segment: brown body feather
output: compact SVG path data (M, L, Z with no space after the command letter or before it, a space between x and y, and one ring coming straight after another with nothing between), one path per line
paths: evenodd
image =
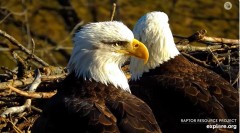
M62 88L58 90L57 94L52 98L41 116L37 119L32 129L32 133L53 133L68 132L91 133L157 133L161 132L159 127L151 110L144 102L131 94L125 91L116 88L112 85L107 86L101 83L96 82L82 79L83 78L78 79L73 75L75 74L71 74L63 81Z
M227 119L229 118L238 120L239 114L239 98L238 91L234 88L225 80L215 73L202 67L197 65L190 62L180 54L174 58L162 64L158 67L149 71L149 72L143 74L140 80L130 82L130 86L132 93L146 102L152 109L157 120L159 125L164 133L182 133L180 132L189 133L195 133L199 132L200 133L209 132L210 130L206 128L206 124L210 123L192 123L184 124L180 119L203 119L207 118L218 119ZM216 132L233 132L230 130L220 129ZM239 123L230 123L236 125Z

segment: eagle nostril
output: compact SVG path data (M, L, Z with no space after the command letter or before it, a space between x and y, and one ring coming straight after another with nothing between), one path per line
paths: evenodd
M134 46L135 48L139 47L139 44L135 44Z

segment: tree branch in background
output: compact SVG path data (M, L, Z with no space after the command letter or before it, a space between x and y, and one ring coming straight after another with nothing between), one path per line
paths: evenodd
M182 51L187 52L193 52L200 51L202 52L209 51L209 49L210 47L212 51L215 52L220 51L224 51L236 49L240 46L235 45L228 47L222 48L222 47L221 45L205 46L195 46L187 44L188 45L177 45L178 50L182 52Z
M196 58L195 58L192 56L184 52L180 53L182 54L191 61L192 61L201 66L203 66L207 68L213 68L213 67L205 63L207 62L199 60Z
M111 20L121 21L123 19L119 18L121 17L120 14L120 10L118 2L118 0L109 0L111 6L112 4L113 6L113 7L111 11L110 10L110 14L111 16L109 17L113 18ZM115 15L112 17L113 13ZM113 11L114 10L116 11Z
M70 33L66 38L59 42L59 44L62 44L73 36L73 35L84 23L84 21L80 21L82 22L77 23L73 28ZM64 48L60 45L59 45L55 47L55 50L58 50Z
M12 53L14 58L17 62L17 69L18 67L17 76L18 78L22 78L26 76L27 76L27 72L28 66L27 68L28 65L26 61L24 60L19 56L18 55L18 54L14 52Z
M113 21L116 9L116 3L113 3L113 6L111 16L110 21Z
M0 35L5 38L9 40L13 45L17 46L20 50L28 55L31 55L32 54L31 51L30 51L26 48L14 38L5 32L1 30L0 31ZM37 56L33 54L32 56L34 61L38 62L39 63L43 66L48 66L50 65Z
M63 8L60 9L59 12L63 19L66 25L67 30L70 31L77 25L75 24L77 24L83 20L79 19L77 14L73 8L71 4L71 1L69 0L57 0L58 2ZM68 7L69 8L64 8L64 7Z
M179 35L174 35L175 38L180 38L180 41L176 42L178 50L186 57L190 60L202 66L210 69L216 72L231 83L233 79L235 82L236 80L234 79L238 78L236 72L234 72L239 66L235 64L239 64L239 57L235 53L239 51L239 39L232 39L213 37L206 36L207 31L205 30L200 30L188 37L178 36ZM203 44L205 45L197 44L189 44L193 42L198 42Z
M223 44L225 44L230 46L235 45L239 45L239 39L229 39L225 38L211 37L206 36L207 31L205 30L200 30L188 37L184 37L177 35L173 35L174 37L182 39L178 42L175 43L180 45L183 44L187 44L195 41L200 42L206 44L215 44L213 43L220 44L218 43Z
M199 42L203 42L203 43L207 42L220 43L225 44L230 46L235 45L239 45L239 40L237 39L233 39L221 38L213 37L203 36L203 38L199 40Z
M32 36L31 38L30 27L29 20L28 15L29 17L28 12L28 7L25 2L25 0L22 0L22 6L25 13L24 14L24 20L25 26L27 33L27 39L28 41L27 48L30 49L31 44L31 40Z

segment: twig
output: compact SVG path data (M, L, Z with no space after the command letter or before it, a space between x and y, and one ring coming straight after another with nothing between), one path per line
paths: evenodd
M26 110L24 109L29 109L31 106L32 99L30 98L28 98L24 104L25 105L13 107L9 108L2 113L1 116L1 117L5 117L5 118L9 115L18 113L22 113L22 112ZM41 77L41 75L38 69L35 72L36 75L34 80L30 86L28 90L30 94L31 91L31 93L35 92L36 89L40 83L39 81L42 81L38 79L42 78ZM15 91L16 92L17 92L22 95L27 94L23 92L25 91L23 91L19 90L9 85L8 86L10 89ZM46 95L42 95L42 97L45 96L46 98Z
M0 24L4 22L11 14L12 13L9 13L6 15L5 16L1 21L0 19Z
M13 126L13 130L14 129L16 133L24 133L14 124L16 123L11 120L6 120Z
M32 37L31 41L32 39L32 53L31 58L34 54L35 50L35 45L36 47L34 39Z
M42 113L42 110L32 105L31 108L31 109L36 111L40 113Z
M26 3L25 4L25 0L22 0L22 6L24 10L25 14L24 15L25 24L27 33L27 37L28 43L27 48L30 48L31 42L31 40L32 36L31 38L30 27L28 17L28 7Z
M207 64L206 63L205 61L201 61L190 55L186 53L182 52L180 53L182 54L189 59L194 62L204 67L209 68L213 68L213 67Z
M235 45L239 45L240 41L239 39L229 39L225 38L211 37L204 35L208 32L205 30L200 30L188 37L185 37L177 35L172 35L177 38L184 39L177 42L175 43L179 44L177 43L183 44L181 43L186 44L184 43L189 44L187 43L195 41L203 43L210 45L208 44L214 43L221 44L225 44L230 46ZM212 43L209 43L210 42Z
M4 82L0 83L0 90L4 90L8 88L8 85L12 84L11 85L11 86L16 87L20 87L28 85L32 83L34 79L35 78L29 77L31 78L27 78L24 80L14 80L14 83L13 80L9 80L8 82ZM60 80L65 78L66 76L66 74L59 74L57 75L49 75L51 76L42 75L42 79L41 77L42 82L52 82L56 80Z
M14 58L17 62L18 69L17 74L18 78L22 78L22 77L26 76L27 72L27 64L20 56L19 57L17 53L14 52L12 53Z
M54 47L50 46L46 47L37 49L33 51L41 52L44 51L44 52L47 51L45 52L54 51L67 50L71 50L74 48L71 46L64 46L58 45L60 46L52 46ZM4 48L0 48L0 52L10 52L8 51L18 50L16 49Z
M217 58L214 54L212 50L208 47L209 50L213 57L216 61L218 65L218 67L219 65L221 69L224 73L224 69L222 68L222 64L219 62Z
M231 70L231 50L228 50L227 55L228 60L227 58L228 62L227 67L227 72L229 76L229 82L232 83L232 79Z
M14 38L8 34L4 31L0 30L0 35L4 37L9 40L12 44L16 46L21 50L28 55L31 55L32 54L31 51L30 51L26 48ZM49 66L49 64L44 61L37 56L33 54L33 59L37 62L44 66Z
M4 74L0 74L0 79L4 79L4 78L6 79L9 78L7 79L11 78L12 74L8 73Z
M74 27L70 33L66 38L59 42L59 44L62 44L70 38L76 31L76 30L84 24L84 21L82 21L80 22L74 26ZM63 48L61 47L63 46L60 45L56 46L56 50L59 46L60 47ZM61 48L59 48L59 49L60 49Z
M4 66L1 66L1 69L6 73L12 75L10 76L14 75L17 75L17 72L15 72L9 69Z
M47 54L48 54L49 61L50 59L52 61L54 66L59 66L58 60L56 58L53 54L52 52L43 51Z
M232 85L234 85L238 82L240 77L239 72L238 73L236 78L232 83Z
M35 92L37 88L41 82L41 74L38 68L37 70L36 68L35 73L35 78L31 85L30 86L28 90L30 91L28 92Z
M220 63L217 58L214 54L212 50L210 50L212 49L208 47L208 48L210 52L213 56L213 57L216 61L219 66L220 64Z
M233 45L239 45L239 42L240 40L236 39L232 39L222 38L212 37L204 36L203 38L198 41L200 42L204 42L202 43L209 42L220 43L230 45L230 46Z
M9 10L9 7L5 7L1 6L0 9L6 10L7 12L17 16L23 16L25 14L25 10L22 12L14 12L16 11Z
M198 41L202 39L205 35L207 32L206 30L202 30L198 31L190 36L188 37L184 37L177 35L173 35L173 36L181 39L183 39L178 42L177 43L177 44L181 44L181 45L185 44L189 44L191 42Z
M67 50L71 50L74 48L71 46L62 46L61 45L52 47L51 46L37 49L34 51L36 51L40 52L44 50L45 51L49 52L50 51L54 51ZM8 52L14 49L6 48L0 48L0 52Z
M9 108L6 110L1 114L1 117L5 117L12 114L21 113L26 109L30 108L32 100L31 99L27 99L25 103L23 104L25 105L13 107ZM41 77L41 75L38 69L35 72L36 75L34 80L30 86L29 88L29 92L34 92L40 83L39 81L42 81L38 79L42 78ZM11 88L10 84L8 87L11 89ZM14 88L13 86L12 88ZM20 89L19 91L21 91Z
M199 46L185 45L177 45L177 49L180 51L185 51L189 52L198 51L203 51L201 52L205 51L209 51L209 47L212 49L216 50L217 49L221 49L221 46L220 45L212 46L205 47L203 46Z
M4 90L7 89L9 84L13 85L11 86L20 87L25 86L31 84L33 82L34 78L27 78L24 80L8 80L10 81L0 83L0 90Z
M219 52L217 51L221 52L219 51L224 51L236 49L239 49L239 46L237 45L233 45L233 46L222 48L216 49L212 49L212 47L209 48L211 48L213 52Z
M23 91L9 85L9 87L8 85L9 89L23 96L30 98L50 98L57 93L55 92L29 92Z
M0 116L5 118L9 115L11 114L20 113L24 111L25 109L30 108L31 103L31 99L27 99L25 103L23 104L25 105L13 107L9 108L3 112Z
M116 10L116 3L113 3L113 9L111 14L111 18L110 21L113 21L115 12Z

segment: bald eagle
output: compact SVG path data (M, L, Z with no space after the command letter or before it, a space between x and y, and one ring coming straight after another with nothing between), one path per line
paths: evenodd
M110 22L101 22L85 24L79 32L75 34L74 40L74 46L70 60L68 64L69 74L63 82L56 95L52 97L46 108L39 118L35 122L32 129L32 133L41 133L52 132L56 133L65 132L74 133L72 132L87 133L140 133L157 133L161 132L159 127L151 110L144 102L131 94L130 91L128 81L121 68L121 66L131 55L142 59L146 62L148 59L149 54L144 44L135 39L131 30L126 27L123 23L115 21Z
M138 39L145 44L149 51L149 61L145 64L137 58L131 57L130 63L131 81L129 82L132 93L146 102L153 111L159 125L164 133L198 133L196 132L202 133L210 131L205 125L210 123L207 121L199 121L202 120L217 119L217 121L221 119L233 119L233 124L237 125L239 114L239 100L238 91L234 88L226 81L216 73L193 63L188 60L182 55L180 53L176 47L168 22L168 17L165 13L158 11L153 11L142 16L135 25L133 31L135 38ZM219 132L228 132L224 129L219 129ZM220 124L215 121L211 124Z

